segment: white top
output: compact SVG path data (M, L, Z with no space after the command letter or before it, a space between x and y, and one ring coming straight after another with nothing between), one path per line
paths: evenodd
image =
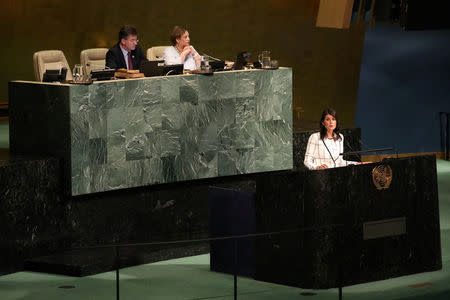
M338 154L343 153L344 147L344 138L342 134L340 134L341 139L339 140L330 139L326 138L323 140L320 139L320 131L311 135L308 141L304 161L306 167L311 170L315 170L319 165L326 164L330 168L346 166L352 164L357 164L353 161L348 161L344 160L342 155Z
M180 55L180 54L174 45L166 48L163 54L163 58L165 61L165 65L184 64L184 69L187 70L193 70L197 69L197 66L193 55L190 55L192 54L186 56L184 62L181 62ZM197 56L198 54L194 47L190 46L194 49L194 50Z
M119 44L119 46L121 50L124 57L124 59L126 63L127 69L131 69L129 68L128 59L129 52L126 50Z

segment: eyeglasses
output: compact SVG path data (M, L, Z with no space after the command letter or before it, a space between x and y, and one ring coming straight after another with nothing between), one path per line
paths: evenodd
M132 43L137 43L140 41L137 39L128 39L130 40L126 40Z

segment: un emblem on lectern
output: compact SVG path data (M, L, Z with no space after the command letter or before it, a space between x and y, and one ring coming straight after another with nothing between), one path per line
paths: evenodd
M390 166L388 165L379 165L372 169L372 176L373 182L377 189L379 190L388 189L390 186L392 179L392 170Z

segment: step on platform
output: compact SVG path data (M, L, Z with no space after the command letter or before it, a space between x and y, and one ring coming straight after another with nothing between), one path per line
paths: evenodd
M62 253L39 257L25 261L25 270L39 272L57 274L80 277L116 270L116 254L114 248L95 248L91 249L73 250ZM209 253L209 243L203 243L201 244L190 245L173 248L163 247L150 246L130 247L119 248L119 264L120 268L128 267L160 261L164 260L197 255Z

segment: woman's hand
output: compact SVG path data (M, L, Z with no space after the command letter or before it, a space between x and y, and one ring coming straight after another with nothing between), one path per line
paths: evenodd
M322 169L326 169L329 167L325 164L323 164L319 166L315 169L319 170Z
M180 54L180 59L183 64L185 60L188 54L189 55L191 53L191 49L192 50L190 46L185 46L187 47L184 47Z
M198 68L200 67L201 59L200 55L189 45L184 47L182 52L180 54L180 58L183 63L188 55L192 55L194 58L196 64L196 68Z
M182 55L183 53L185 57L188 55L193 53L193 51L191 47L192 46L188 46L184 47L184 48L182 52Z

